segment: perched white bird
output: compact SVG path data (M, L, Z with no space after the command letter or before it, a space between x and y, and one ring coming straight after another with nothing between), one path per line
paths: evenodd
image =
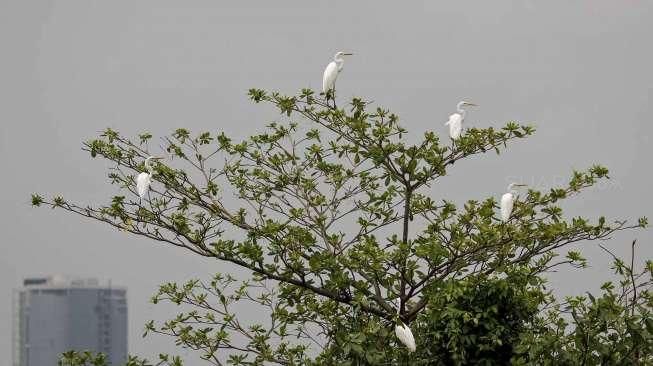
M343 56L353 55L353 53L348 53L340 51L335 54L333 61L328 64L324 72L323 77L323 86L322 91L325 93L335 88L335 83L338 75L341 71L344 64L344 60Z
M142 172L137 176L136 181L137 193L142 200L149 189L151 183L151 178L153 174L154 169L152 165L152 160L157 160L162 158L150 156L145 160L145 166L148 172Z
M416 344L411 329L406 325L402 323L395 326L395 333L400 342L404 344L410 352L414 352L416 349Z
M507 188L508 192L502 195L500 205L501 220L504 222L508 221L511 215L513 209L514 201L516 200L517 192L514 187L526 186L523 184L512 183Z
M451 139L455 140L459 138L461 134L462 130L462 124L466 115L466 111L461 108L464 106L475 106L477 105L466 101L462 101L457 104L457 112L449 116L449 120L444 124L449 126L449 132Z

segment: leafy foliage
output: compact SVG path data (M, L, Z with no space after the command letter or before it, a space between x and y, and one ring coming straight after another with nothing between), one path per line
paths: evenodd
M108 362L107 358L104 354L98 353L94 353L87 351L82 352L76 351L69 351L63 353L58 363L59 366L107 366ZM183 364L179 357L171 357L167 355L161 354L158 362L152 363L146 360L131 356L124 365L127 366L182 366Z
M613 257L615 273L621 278L618 284L608 282L603 284L601 297L596 297L589 293L584 296L569 297L564 304L557 304L534 323L532 329L524 334L519 347L520 356L513 360L515 364L539 364L546 365L569 364L598 365L653 365L653 294L651 290L653 282L653 262L647 261L644 269L637 274L634 267L635 251L634 241L630 265L607 250Z
M564 259L557 259L559 250L573 243L609 238L614 232L648 225L644 217L632 225L625 221L564 216L559 203L608 177L608 170L598 165L573 173L568 184L543 191L532 189L515 203L512 217L506 224L497 217L497 200L479 197L460 205L436 196L430 188L459 161L492 151L500 154L513 141L531 136L535 128L511 122L500 128L469 128L455 143L444 142L433 132L426 132L417 144L407 144L398 116L356 97L344 109L333 106L309 89L291 97L252 88L248 94L253 102L275 105L283 121L270 122L265 131L238 143L223 133L200 132L178 129L163 139L167 161L157 163L149 196L142 201L136 197L134 177L144 169L143 160L154 153L147 146L153 136L145 131L135 142L110 129L83 146L91 155L114 163L108 178L124 191L101 206L84 206L57 196L49 199L33 194L31 203L68 211L153 240L179 247L198 255L232 263L250 271L253 278L240 284L228 275L218 275L209 283L194 280L183 285L165 284L155 299L191 308L162 325L148 324L145 331L173 336L179 345L197 350L204 359L218 365L307 364L495 364L542 361L541 357L563 354L544 335L567 331L560 318L543 319L538 312L545 306L552 306L551 296L543 290L542 274L561 264L587 265L580 252L570 251ZM575 324L592 337L598 332L582 321L595 325L611 298L601 301L575 300ZM244 324L232 307L243 300L265 308L270 317L269 324ZM392 329L400 321L409 325L418 338L418 353L409 355L395 340ZM647 328L640 328L628 349L648 342ZM525 333L542 351L526 351ZM637 316L649 319L650 302L637 311ZM637 328L631 324L621 333ZM612 311L620 314L613 300Z

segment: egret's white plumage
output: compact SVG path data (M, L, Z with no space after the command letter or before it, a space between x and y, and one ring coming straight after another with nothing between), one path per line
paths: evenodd
M455 140L459 138L462 132L462 125L464 121L466 115L466 111L461 108L464 106L475 106L475 104L466 101L462 101L457 104L457 112L450 115L449 120L444 124L449 126L449 132L451 139Z
M323 76L323 85L322 90L325 94L329 90L333 89L339 72L337 64L333 61L326 66Z
M142 172L137 176L136 181L137 192L140 198L143 199L149 188L151 184L151 173Z
M448 122L444 124L449 126L449 132L451 139L455 140L459 138L461 134L462 130L462 125L463 117L462 115L458 113L453 113L455 114L450 115Z
M403 324L398 324L395 328L395 333L400 342L405 345L410 352L414 352L416 349L416 344L411 329L407 325Z
M153 174L154 169L152 165L152 160L161 159L153 156L149 156L145 161L145 166L148 172L142 172L137 176L136 180L136 184L137 192L140 198L143 199L148 191L151 184L151 178Z
M323 76L323 84L322 90L325 94L330 90L334 90L336 80L344 65L344 60L343 56L352 55L352 53L337 52L334 57L333 61L329 63L325 69Z
M525 186L521 184L512 183L507 188L508 192L502 195L500 205L501 220L506 223L510 218L517 195L517 191L513 187Z

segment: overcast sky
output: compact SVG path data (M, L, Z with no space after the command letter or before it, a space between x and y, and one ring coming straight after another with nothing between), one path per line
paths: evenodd
M82 203L103 202L115 191L107 183L105 165L80 150L81 143L109 126L131 136L146 130L159 137L178 127L226 133L241 138L279 117L275 112L247 101L247 88L258 87L292 93L304 87L319 88L323 69L337 50L354 51L338 81L339 97L363 96L393 110L415 137L427 130L446 133L444 122L459 100L467 99L481 105L468 113L467 125L500 126L509 119L537 125L538 131L531 139L514 144L507 153L472 159L459 164L436 186L434 198L458 200L502 195L509 180L519 180L542 189L563 182L573 170L600 163L610 168L612 180L566 205L569 214L633 219L651 213L651 167L653 128L653 3L648 1L464 1L384 2L378 1L276 2L170 1L48 1L0 0L0 230L0 356L0 365L10 365L11 291L25 276L58 273L106 278L129 289L130 352L148 355L171 349L169 339L139 337L145 321L170 315L169 309L147 303L159 283L205 276L231 267L117 232L102 225L59 212L29 207L31 192L56 193ZM584 249L593 267L568 277L569 271L552 275L552 284L562 294L580 294L611 277L607 258L592 242ZM624 255L630 241L638 238L641 259L653 257L653 236L650 230L617 235L608 245Z

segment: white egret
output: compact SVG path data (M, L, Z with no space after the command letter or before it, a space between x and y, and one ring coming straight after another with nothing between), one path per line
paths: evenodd
M511 215L513 209L514 201L516 200L517 194L515 187L526 186L523 184L512 183L507 188L508 192L502 195L500 205L501 220L504 222L508 221Z
M457 104L457 112L449 116L449 120L444 124L449 126L449 132L451 139L455 140L459 138L461 134L462 130L462 124L464 121L466 115L466 111L461 108L464 106L475 106L477 105L466 101L462 101Z
M142 172L137 176L136 181L137 193L142 200L149 189L151 183L151 178L153 174L154 167L152 165L152 160L158 160L163 158L153 156L149 156L145 161L145 166L148 172Z
M322 90L325 94L330 90L334 90L336 80L344 65L344 56L353 55L353 53L349 53L340 51L335 54L333 61L328 64L324 72L323 77L323 84Z
M405 345L410 352L414 352L416 349L416 344L411 329L405 324L401 323L396 325L395 329L395 333L400 342Z

